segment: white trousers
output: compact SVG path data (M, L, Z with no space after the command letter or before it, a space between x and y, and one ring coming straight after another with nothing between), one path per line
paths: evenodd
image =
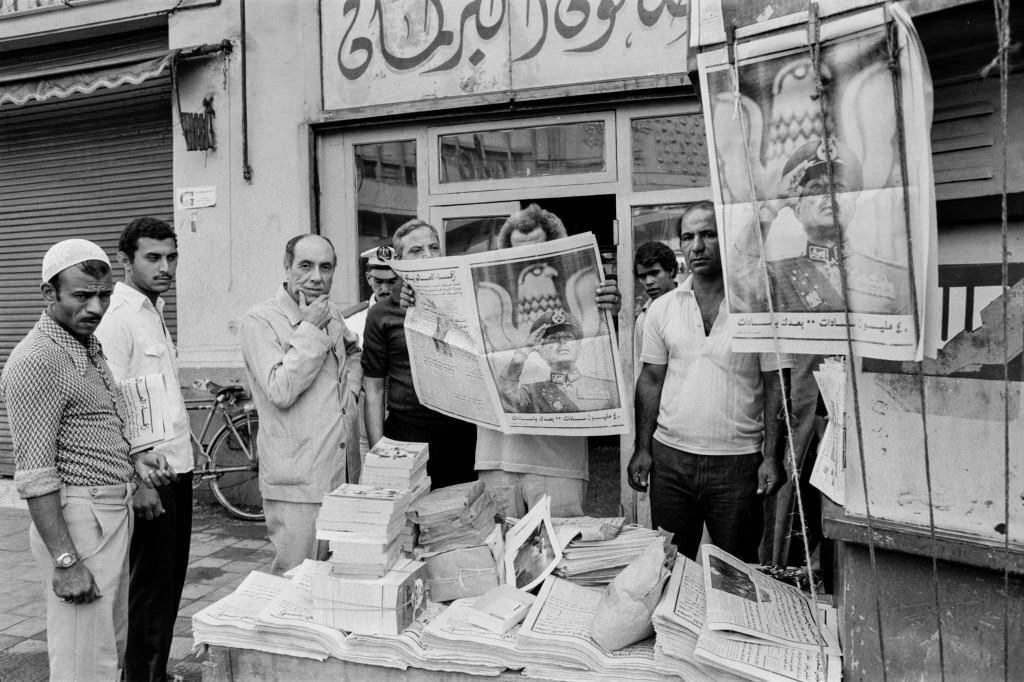
M30 546L38 565L46 599L47 639L51 680L55 682L117 681L124 658L128 613L128 554L134 519L130 512L130 488L122 484L113 486L67 487L62 495L64 519L81 560L92 573L102 597L88 604L70 604L57 597L53 590L54 561L34 525L30 526Z

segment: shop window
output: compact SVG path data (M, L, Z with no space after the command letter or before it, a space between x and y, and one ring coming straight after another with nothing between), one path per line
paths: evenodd
M399 225L417 216L416 153L416 143L413 139L357 145L353 146L357 176L357 228L359 253L390 242L391 236ZM369 294L360 276L361 297L365 299Z
M675 203L669 204L634 206L631 209L631 221L634 249L647 242L657 241L668 245L676 255L676 260L679 266L679 274L677 281L683 281L686 268L679 241L679 223L682 215L689 204ZM647 299L642 283L635 282L635 310L639 310Z
M698 114L688 114L633 119L631 123L632 191L645 191L680 188L704 187L710 185L705 130L702 116Z
M441 184L464 182L571 175L603 172L608 169L606 123L602 120L575 122L440 135L439 174Z

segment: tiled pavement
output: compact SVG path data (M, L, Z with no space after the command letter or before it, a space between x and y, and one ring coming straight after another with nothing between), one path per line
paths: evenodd
M201 680L202 661L192 651L190 615L232 591L251 570L268 568L272 555L264 524L232 520L216 505L196 503L189 570L180 607L171 650L170 672L189 682ZM36 568L28 544L29 513L23 508L0 507L0 680L15 682L41 682L49 679L46 649L45 610L41 583L35 578Z

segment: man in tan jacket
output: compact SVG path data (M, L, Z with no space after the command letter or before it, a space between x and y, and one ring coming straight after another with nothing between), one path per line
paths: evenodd
M275 548L274 571L281 573L301 563L305 558L316 558L315 522L323 495L346 481L346 411L354 409L361 383L360 350L357 337L346 326L340 309L328 300L337 258L331 241L319 235L300 235L288 241L285 252L285 282L272 298L251 308L242 323L242 349L253 395L260 415L260 428L257 439L260 456L260 483L269 536Z

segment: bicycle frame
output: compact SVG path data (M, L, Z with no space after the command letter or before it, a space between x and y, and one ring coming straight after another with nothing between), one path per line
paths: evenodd
M203 458L205 462L196 461L196 474L197 478L211 477L219 473L227 473L245 471L251 468L246 466L226 467L218 467L215 473L207 468L212 461L208 451L213 442L206 439L210 433L215 417L219 415L224 426L232 432L247 458L253 459L252 454L239 434L234 424L233 419L224 402L215 396L211 399L198 399L186 400L186 411L206 410L208 412L198 437L190 426L190 434L193 444L197 446L196 450ZM239 409L239 414L246 414L247 410Z

